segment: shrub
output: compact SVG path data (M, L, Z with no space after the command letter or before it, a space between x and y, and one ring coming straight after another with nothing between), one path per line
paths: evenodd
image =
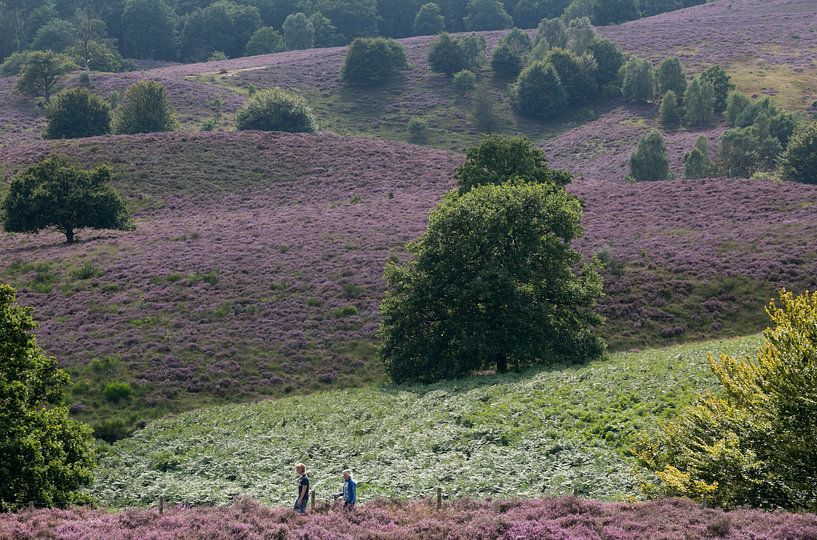
M524 69L516 82L511 88L511 95L514 106L518 113L524 116L541 119L551 119L562 113L568 104L568 96L553 65L541 62L535 62Z
M631 175L634 180L641 181L661 180L670 178L671 176L664 137L657 130L653 129L639 141L638 148L632 155L629 162L630 164Z
M413 27L415 35L435 35L444 31L445 27L445 19L439 6L432 1L421 6L416 15Z
M471 70L463 70L454 74L453 83L453 87L458 96L464 96L476 87L476 76Z
M653 69L647 61L637 57L634 57L625 63L622 69L623 73L622 93L625 99L636 102L647 103L654 95L654 84Z
M108 419L94 426L93 435L96 438L111 444L117 441L130 437L132 433L131 429L122 419Z
M424 120L417 118L412 118L409 122L407 128L409 136L408 141L414 144L424 144L428 142L428 125Z
M274 88L257 92L239 109L236 119L237 130L248 130L296 132L313 132L317 130L316 122L311 109L304 98L297 94L278 88Z
M19 92L33 96L42 96L47 104L63 75L64 75L76 67L71 58L63 54L58 54L48 51L37 51L28 53L20 69L20 75L16 87Z
M109 185L111 172L106 166L85 170L72 165L64 157L52 156L32 166L12 180L9 190L0 208L0 216L7 232L35 233L47 229L54 229L64 234L68 243L73 243L76 230L84 228L126 230L132 228L125 204L120 195Z
M497 0L468 0L467 14L463 21L466 29L474 31L495 30L509 28L512 23L512 18L506 11L502 3Z
M286 49L286 47L283 36L272 27L260 27L251 36L246 44L245 53L248 56L260 55L280 52Z
M382 304L381 351L389 376L396 382L415 381L426 382L465 376L477 370L495 368L499 372L540 363L593 358L603 354L604 344L594 331L601 321L594 307L603 290L595 264L585 265L577 276L573 269L581 259L570 243L580 235L581 203L562 189L547 184L513 183L477 187L462 195L452 192L430 213L428 230L409 248L415 257L405 264L390 263L386 269L388 290Z
M656 95L663 96L669 91L673 91L676 97L680 96L684 96L687 85L686 79L681 62L676 57L668 57L659 66L655 75L655 79Z
M85 502L86 498L80 491L93 481L92 469L95 459L90 427L68 418L68 407L56 405L70 384L70 378L53 357L46 356L37 346L33 332L36 327L31 311L16 304L15 290L5 285L0 285L0 397L0 425L2 429L2 464L0 468L0 510L9 511L22 508L30 501L37 501L41 505L51 506Z
M311 21L307 17L304 13L293 13L288 16L283 24L282 30L287 49L292 50L299 50L312 48L314 45L315 35L315 31Z
M590 55L583 55L579 57L573 53L564 49L552 49L543 61L553 66L566 93L569 104L574 105L584 103L595 97L598 89L596 79L596 66L595 61Z
M661 100L659 111L659 118L662 125L668 128L675 128L679 126L681 121L681 112L675 92L671 90L666 92Z
M46 114L48 122L44 137L52 139L88 137L102 135L109 133L111 124L111 113L109 105L100 97L83 88L75 88L59 94L53 102L49 104Z
M715 113L720 114L726 110L727 106L727 99L729 94L735 87L726 71L719 65L715 64L703 71L700 76L702 80L707 81L712 84L714 90L715 100Z
M596 37L590 45L589 52L596 61L597 69L596 73L598 85L604 87L615 83L618 77L619 71L624 64L625 58L623 53L618 45L614 42L606 38Z
M675 419L661 426L660 433L645 436L636 453L643 464L657 473L661 492L671 495L678 495L729 507L744 506L810 511L817 511L817 422L817 385L813 384L817 361L817 293L798 296L782 291L779 305L772 301L767 311L773 325L764 331L765 341L755 357L709 356L709 364L721 388L720 392L702 396Z
M583 54L588 51L593 41L596 37L596 33L590 20L588 17L583 16L581 17L573 18L567 26L568 48L573 52L579 55Z
M572 179L568 172L550 168L543 150L533 145L530 140L524 137L512 137L493 135L484 138L479 146L470 148L466 152L466 160L457 170L455 174L461 194L483 185L503 183L520 180L533 183L547 183L565 187Z
M474 70L480 66L485 47L484 39L476 36L471 36L455 39L446 33L442 33L432 44L428 56L428 60L432 71L450 76L465 69Z
M512 121L505 109L495 98L495 97L485 85L481 85L475 88L473 99L473 105L471 114L471 118L476 129L482 133L492 133L501 130L502 127L508 124Z
M21 72L23 66L29 57L30 51L21 51L19 52L15 52L8 56L0 66L0 74L7 77L17 75Z
M524 66L525 62L524 56L507 44L500 44L494 50L491 62L491 66L494 76L501 79L513 79L517 77Z
M725 118L731 125L736 126L737 120L746 108L747 109L751 104L751 99L744 94L738 91L731 91L728 96L726 107Z
M113 128L114 132L120 134L133 134L172 131L178 127L174 111L170 103L166 88L159 81L145 80L136 83L128 87L122 97L114 119Z
M817 122L810 122L800 127L790 139L787 147L781 158L781 171L784 177L790 180L813 184L817 184Z
M354 40L348 50L342 73L343 80L350 84L365 86L374 86L381 85L396 78L400 72L408 67L404 49L400 43L392 39L380 38L359 38Z
M763 161L760 154L760 142L756 130L751 127L737 128L729 130L723 134L720 140L718 156L718 166L723 174L730 177L750 178L754 174L763 169Z
M714 112L715 102L714 89L712 83L696 77L689 85L684 95L684 105L685 113L684 118L687 125L695 127L703 127L710 126L714 119Z
M568 40L567 29L561 19L555 18L553 19L543 19L539 24L537 31L535 42L538 44L541 40L545 40L550 47L557 48L567 48L568 44Z
M692 150L684 156L684 174L687 179L697 179L710 177L715 171L709 154L708 143L708 139L704 136L700 136L697 140Z
M122 401L129 400L133 394L133 390L130 384L126 382L112 382L107 384L106 384L103 390L103 394L106 400L112 403L116 404Z

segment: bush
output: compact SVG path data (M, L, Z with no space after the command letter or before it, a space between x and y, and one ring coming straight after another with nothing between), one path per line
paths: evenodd
M568 38L567 29L561 19L555 18L553 19L543 19L539 24L537 31L535 42L538 44L541 40L545 40L550 47L557 48L567 48L568 44Z
M673 91L676 97L680 96L684 96L687 85L686 79L681 62L676 57L668 57L659 66L656 72L655 80L656 92L657 96L663 96L669 91Z
M172 131L178 127L174 111L170 103L166 88L159 82L145 79L128 87L123 95L115 116L113 127L114 132L120 134L133 134Z
M659 118L662 125L668 128L675 128L679 126L681 121L681 112L675 92L671 90L666 92L661 100L659 111Z
M412 118L407 125L408 135L408 141L414 144L426 144L428 141L428 127L427 122L419 118Z
M476 87L476 76L471 70L463 70L454 74L453 85L455 91L459 96L463 97L466 95Z
M444 31L445 27L445 19L439 6L432 1L421 6L416 15L413 27L415 35L435 35Z
M582 17L573 18L569 23L567 27L568 47L574 53L580 55L588 51L593 41L596 37L596 32L589 18L582 15Z
M787 147L781 158L781 171L784 178L805 183L817 184L817 122L810 122L800 127L790 139Z
M653 70L651 66L647 61L637 57L633 57L622 66L623 75L622 92L625 99L636 102L647 103L654 95L654 83Z
M512 101L516 110L521 115L539 119L551 119L563 113L568 104L568 96L553 65L541 62L535 62L524 69L516 82L511 88Z
M272 27L261 27L252 34L246 45L245 54L249 56L268 54L280 52L286 49L286 47L283 36Z
M630 163L631 177L637 181L648 181L669 179L671 176L664 137L657 130L653 129L639 141L638 148L632 155L629 162Z
M712 84L714 90L715 100L715 113L720 114L726 110L727 106L727 99L729 94L735 87L726 71L719 65L715 64L703 71L700 76L702 80L707 81Z
M459 185L460 193L464 193L476 187L491 184L499 184L519 180L527 182L565 186L573 179L568 172L550 168L543 150L533 145L529 139L522 137L512 137L493 135L484 138L479 146L470 148L466 152L466 161L456 170L455 177Z
M28 59L30 52L28 51L23 51L19 52L15 52L8 56L0 66L0 74L6 77L17 75L21 72L23 66Z
M700 136L697 140L692 150L684 156L684 172L685 178L692 179L697 179L710 177L715 171L709 155L708 144L708 139L704 136Z
M127 230L132 228L125 204L121 197L110 185L111 170L104 166L89 170L79 169L61 156L52 156L30 167L12 180L9 190L0 208L0 217L7 232L35 233L47 229L54 229L64 234L68 244L74 241L76 230L84 228Z
M317 130L316 122L311 109L304 98L297 94L278 88L274 88L257 92L238 110L236 121L237 130L248 130L296 132L313 132Z
M738 91L733 91L728 94L725 116L726 119L731 125L736 126L737 120L743 112L745 110L751 105L751 99L744 94Z
M760 142L756 130L750 126L745 128L736 128L729 130L723 134L720 140L718 156L718 165L722 173L729 177L749 178L757 172L763 169L763 161L760 154Z
M684 95L685 121L687 125L694 127L706 127L711 125L714 119L715 98L713 85L709 82L696 77L689 85Z
M494 50L491 62L491 66L494 76L500 79L513 79L517 77L524 66L525 62L523 55L506 44L500 44Z
M597 77L598 87L603 87L614 84L618 78L619 72L624 64L625 58L623 53L618 45L614 42L606 38L596 37L589 48L589 52L596 61L597 69L596 73Z
M0 421L2 440L2 464L0 468L0 511L10 511L22 508L30 501L37 501L41 505L51 506L85 502L86 498L80 490L93 482L92 467L96 464L90 428L69 418L67 407L56 405L71 383L69 375L58 366L57 360L44 354L37 346L33 333L36 327L31 311L16 304L15 290L5 285L0 285L0 397Z
M129 400L133 394L133 390L130 384L126 382L112 382L107 384L106 384L103 390L103 394L106 400L112 403L116 404L122 401Z
M709 356L709 364L722 390L702 396L676 418L661 426L660 433L645 435L636 450L643 465L656 472L660 484L655 487L667 495L678 495L728 507L745 506L814 512L817 508L817 424L817 387L814 376L817 369L817 293L798 296L782 291L779 305L774 302L766 309L773 325L764 331L765 341L754 357Z
M106 442L112 444L117 441L130 437L132 434L132 430L122 419L111 419L102 422L94 426L93 435L95 438Z
M48 122L44 137L51 139L88 137L109 134L111 125L111 113L110 108L106 101L84 88L75 88L59 94L47 108L46 114Z
M428 228L418 241L409 246L414 258L405 264L390 263L386 269L388 290L382 304L381 351L389 376L396 382L426 382L465 376L477 370L495 368L499 372L544 363L592 359L604 353L604 343L595 332L601 320L594 309L603 285L595 264L585 265L577 275L573 270L582 258L570 245L580 234L581 203L564 190L547 184L511 183L476 187L462 195L452 191L430 214Z
M75 63L93 71L108 72L121 72L125 67L125 61L116 49L104 43L96 41L90 41L84 46L75 46L68 49L66 53Z
M450 76L460 71L467 69L474 70L479 67L485 47L484 39L476 36L471 36L455 39L447 33L443 33L432 43L428 57L429 64L432 71Z
M359 38L354 40L348 50L342 73L343 80L347 83L362 86L378 86L395 79L401 71L408 67L404 49L400 43L392 39L380 38Z
M546 63L553 66L566 93L569 104L576 105L584 103L595 97L598 89L596 79L596 67L595 60L589 55L578 56L571 52L563 49L552 49L544 59Z

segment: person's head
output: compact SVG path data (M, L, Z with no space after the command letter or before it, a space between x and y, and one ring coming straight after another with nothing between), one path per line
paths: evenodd
M352 478L352 473L351 469L347 469L342 472L344 480L347 481Z
M295 470L298 475L304 475L306 471L306 466L302 463L297 463L295 466Z

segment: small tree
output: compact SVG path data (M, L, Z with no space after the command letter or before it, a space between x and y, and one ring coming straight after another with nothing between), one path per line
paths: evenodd
M10 286L0 285L0 427L0 495L0 511L11 511L23 508L31 501L50 506L87 502L87 497L81 490L93 482L92 468L95 464L94 447L90 427L69 419L67 407L55 405L70 384L70 378L53 357L47 357L37 345L33 332L36 328L30 308L24 308L16 304L15 292Z
M709 67L701 73L701 79L710 82L713 87L715 99L715 105L714 107L715 113L720 114L726 110L727 104L727 99L730 92L736 87L732 82L730 77L722 66L716 64Z
M271 27L261 27L254 32L246 44L245 54L249 56L260 55L280 52L287 49L282 35Z
M113 126L114 132L120 134L133 134L174 131L178 126L174 111L170 103L168 94L164 85L156 81L150 80L143 80L132 85L127 88L122 98L116 113Z
M751 127L737 128L726 131L720 138L718 157L718 166L723 174L730 177L750 178L756 172L763 169L763 159L761 155L761 142L758 137L756 130Z
M469 0L467 10L467 16L463 19L466 29L474 31L495 30L509 28L512 23L512 18L506 11L502 3L497 0Z
M486 85L483 84L476 87L474 91L471 118L476 129L482 133L493 133L499 131L504 127L512 123L510 116L503 104L499 102L491 91Z
M751 104L751 99L744 94L738 91L733 91L728 94L725 116L726 120L732 125L735 126L739 117Z
M675 92L671 90L666 92L661 100L659 111L659 118L662 125L668 128L675 128L679 126L681 121L681 112Z
M590 20L588 17L579 17L571 20L567 27L568 47L571 51L579 55L583 54L588 51L593 41L596 37L596 33Z
M481 145L466 150L466 160L457 170L455 174L461 194L483 185L504 183L516 179L523 178L526 182L554 184L560 186L566 186L572 179L568 172L550 168L543 150L533 145L530 140L524 137L512 137L493 135L482 138Z
M681 62L676 57L668 57L659 66L656 72L655 80L656 94L663 97L668 91L673 91L676 97L680 96L684 96L687 85L686 79Z
M432 42L428 57L429 64L432 71L450 76L469 67L465 57L465 53L459 43L447 33L442 33L437 39Z
M781 158L781 171L784 177L790 180L813 184L817 184L817 122L812 121L801 126L790 139L787 147Z
M47 104L51 96L63 76L76 67L70 57L48 51L36 51L28 54L21 68L20 77L17 83L17 90L25 94L33 96L42 96Z
M444 31L445 27L445 19L439 6L435 2L430 2L422 5L416 15L413 27L415 35L435 35Z
M517 28L514 28L500 40L493 53L491 62L492 70L495 76L501 79L513 79L517 77L525 65L527 56L531 51L532 47L532 43L528 35Z
M400 71L408 68L405 51L402 45L393 39L379 38L356 38L348 49L342 73L343 80L349 84L364 86L376 86L384 84L394 79L399 75Z
M660 426L658 433L646 434L637 446L637 456L645 466L656 473L659 483L656 488L667 495L682 496L728 507L745 506L814 512L817 508L817 412L817 387L814 375L817 368L817 293L797 296L782 290L779 306L773 301L766 310L773 325L764 331L764 342L754 357L709 356L709 365L720 386L719 392L700 396L695 404L688 407L676 418Z
M585 103L596 96L597 91L596 72L597 68L594 59L588 55L583 55L579 57L570 51L563 49L552 49L545 58L545 62L554 67L567 94L568 101L572 106Z
M665 140L659 131L653 129L639 141L638 148L632 155L630 159L630 168L632 178L637 181L648 181L668 179L671 178Z
M69 244L74 242L76 231L83 228L125 230L132 228L124 202L121 197L110 185L111 169L105 166L86 171L70 164L67 159L59 156L52 156L37 164L33 165L12 180L8 193L2 205L3 226L7 232L36 233L48 229L54 229L64 234Z
M304 13L293 13L288 16L283 24L282 30L287 49L292 50L299 50L312 48L314 45L315 35L315 31L311 22Z
M426 121L420 118L412 118L407 125L408 137L408 141L413 144L418 144L422 145L427 143L429 134L428 125Z
M616 83L619 72L625 61L624 55L619 46L614 42L606 38L596 37L593 41L590 47L589 52L595 60L597 67L597 81L599 86L603 88Z
M546 40L550 47L557 48L567 48L568 44L568 36L566 27L561 19L556 18L552 19L543 19L539 24L535 41L538 44L542 39Z
M337 28L328 17L319 12L315 12L308 18L313 28L315 37L314 42L314 47L330 47L339 45L345 43L344 37L339 34Z
M453 78L453 87L458 96L464 97L476 87L476 76L471 70L463 70L455 74Z
M650 64L646 60L636 57L632 57L623 67L623 81L622 92L625 99L636 102L646 103L654 96L654 83L653 70Z
M511 95L514 106L518 113L524 116L541 119L551 119L563 113L568 104L568 98L567 93L561 83L559 76L553 66L544 62L535 62L523 70L517 81L511 88Z
M254 94L238 111L236 119L236 126L239 131L250 130L296 132L313 132L317 130L316 122L312 111L305 99L299 95L280 88L271 88Z
M74 88L58 95L54 101L47 107L47 115L48 123L45 134L46 138L54 139L87 137L104 135L110 132L111 122L111 113L109 104L100 97L83 88Z
M404 264L390 263L386 269L388 291L382 304L381 351L389 375L396 382L417 381L426 382L464 376L480 369L495 368L499 372L531 365L597 357L604 352L604 344L594 331L601 321L594 308L602 292L602 282L595 265L585 265L577 276L573 271L581 257L570 245L580 235L581 203L564 190L548 184L512 183L480 186L462 195L452 192L430 213L428 230L410 248L415 258Z
M714 168L709 155L708 140L705 136L700 136L697 140L692 150L684 156L684 174L687 179L697 179L710 177L714 173Z
M684 96L685 112L685 121L689 126L696 127L703 127L710 126L714 119L715 96L712 84L699 78L695 78L689 85Z

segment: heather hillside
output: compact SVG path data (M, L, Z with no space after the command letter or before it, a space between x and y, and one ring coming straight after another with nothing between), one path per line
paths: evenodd
M122 409L139 411L132 420L205 404L313 391L326 387L357 385L383 377L374 352L383 265L390 256L402 256L404 243L417 237L425 225L427 212L452 185L452 174L461 156L394 143L320 135L181 133L33 144L0 151L9 173L55 150L88 163L112 163L117 183L136 215L136 232L83 233L78 244L66 248L58 234L0 236L0 276L20 290L21 301L36 308L41 344L70 368L79 382L74 391L75 412L97 417ZM799 184L722 179L610 185L605 181L579 178L571 188L586 201L585 236L578 246L587 257L602 252L608 262L602 312L609 318L603 331L613 350L756 332L764 323L762 308L778 287L815 288L817 223L813 207L817 189ZM131 402L108 403L100 390L111 381L131 381L137 391ZM114 368L100 370L97 360L114 357Z
M639 496L639 469L628 451L637 432L653 429L657 418L667 418L715 383L706 360L707 352L748 355L760 344L757 336L618 355L580 367L562 366L514 375L479 377L427 386L372 386L264 401L256 404L203 409L155 421L129 439L115 443L101 460L93 493L106 507L153 505L160 495L175 503L226 504L236 496L250 496L266 503L287 504L291 499L291 463L307 462L319 500L326 500L336 487L338 473L345 468L356 469L362 501L379 497L415 499L430 496L441 486L447 498L536 497L576 493L596 499L621 499Z
M528 501L460 501L437 511L427 502L404 503L384 502L371 503L353 513L325 510L316 515L301 517L282 509L265 507L246 499L239 500L229 508L195 509L175 509L159 516L156 510L132 510L119 514L88 510L44 511L3 516L0 520L0 535L27 540L55 535L68 540L120 538L124 540L148 538L163 540L183 538L215 540L241 538L252 540L267 538L326 538L348 540L363 538L389 540L467 540L475 538L519 539L600 540L672 538L698 539L709 538L770 540L775 539L808 539L817 535L817 521L811 516L750 510L723 511L702 508L687 501L672 499L646 503L603 503L571 498Z

